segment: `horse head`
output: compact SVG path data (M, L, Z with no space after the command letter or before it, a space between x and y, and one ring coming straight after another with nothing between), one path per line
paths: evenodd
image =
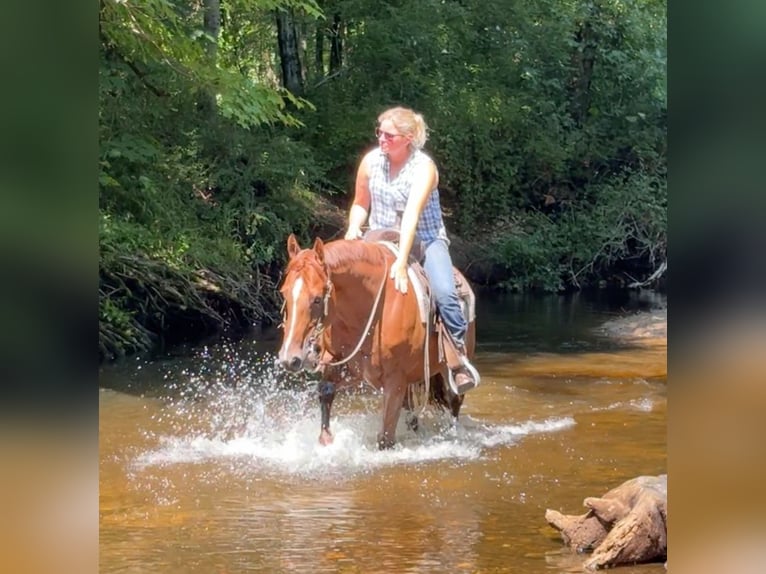
M317 371L320 367L322 332L324 328L332 286L324 259L324 244L318 237L311 249L301 249L295 236L291 234L287 241L287 252L289 258L284 281L280 289L283 299L283 338L278 357L278 363L288 370L295 372L305 369L311 371Z

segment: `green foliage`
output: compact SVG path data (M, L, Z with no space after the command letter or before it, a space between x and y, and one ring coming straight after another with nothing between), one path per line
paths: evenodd
M291 111L310 110L308 102L294 97L238 57L235 46L222 42L217 61L205 48L215 40L204 34L201 6L160 0L138 3L102 0L100 25L101 43L99 131L100 241L100 350L103 358L146 349L168 330L190 328L202 332L272 316L278 306L272 278L273 265L281 259L285 237L291 230L306 234L313 199L300 172L312 173L310 154L282 134L286 126L301 125ZM286 5L317 15L314 2L242 1L225 3L226 15L238 21L237 13L270 15L269 11Z
M517 217L503 225L503 230L488 247L493 259L500 262L505 268L504 278L499 281L498 286L506 290L519 291L534 289L546 291L557 291L563 288L562 278L561 260L565 253L564 240L557 232L556 226L550 219L539 213L533 212L522 218Z
M203 28L203 6L165 0L146 0L139 3L116 0L101 0L100 25L102 52L111 62L114 71L116 61L131 69L151 92L160 97L182 96L184 92L212 94L222 116L233 120L242 127L247 128L274 122L297 125L297 120L287 110L288 103L297 109L310 105L307 101L294 97L273 82L265 81L244 58L255 54L237 51L237 46L223 39L220 63L212 59L206 48L217 40L209 36ZM272 10L286 6L302 9L315 17L320 15L314 0L239 0L225 4L225 12L232 21L251 18L254 13L262 18Z
M560 291L571 285L578 287L598 284L616 265L633 260L647 261L651 266L657 266L666 258L667 196L665 177L653 176L640 172L626 172L611 182L590 186L584 190L589 197L588 201L572 203L553 215L546 215L536 210L519 217L510 224L505 224L489 247L491 259L505 267L505 277L498 286L511 290L539 289L545 291Z

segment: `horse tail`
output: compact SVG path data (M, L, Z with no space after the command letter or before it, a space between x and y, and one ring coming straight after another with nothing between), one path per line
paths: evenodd
M448 411L453 417L457 417L463 402L463 396L455 395L451 390L447 382L439 371L431 376L427 385L423 380L417 383L409 386L405 404L410 411L420 414L428 404L434 406L441 412Z

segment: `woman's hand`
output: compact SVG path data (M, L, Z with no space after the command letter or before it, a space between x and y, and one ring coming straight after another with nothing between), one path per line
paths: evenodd
M397 258L391 267L390 278L394 280L395 288L402 293L406 295L408 288L407 263L404 261Z
M344 239L349 240L353 240L358 239L362 237L362 234L359 228L349 228L346 232L344 238Z

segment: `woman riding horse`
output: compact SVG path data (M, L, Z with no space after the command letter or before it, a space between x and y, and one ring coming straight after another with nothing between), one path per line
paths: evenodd
M461 309L453 276L453 267L448 247L449 243L439 201L438 172L432 159L421 150L427 140L427 127L422 116L409 108L397 107L384 111L378 118L377 138L378 146L363 157L356 176L355 196L349 215L345 239L353 240L360 237L362 224L369 218L370 230L400 228L399 254L389 271L398 291L406 294L408 287L407 271L409 258L415 237L425 245L425 255L423 264L439 313L461 358L452 373L458 391L461 395L479 384L480 376L465 354L465 337L467 322Z

